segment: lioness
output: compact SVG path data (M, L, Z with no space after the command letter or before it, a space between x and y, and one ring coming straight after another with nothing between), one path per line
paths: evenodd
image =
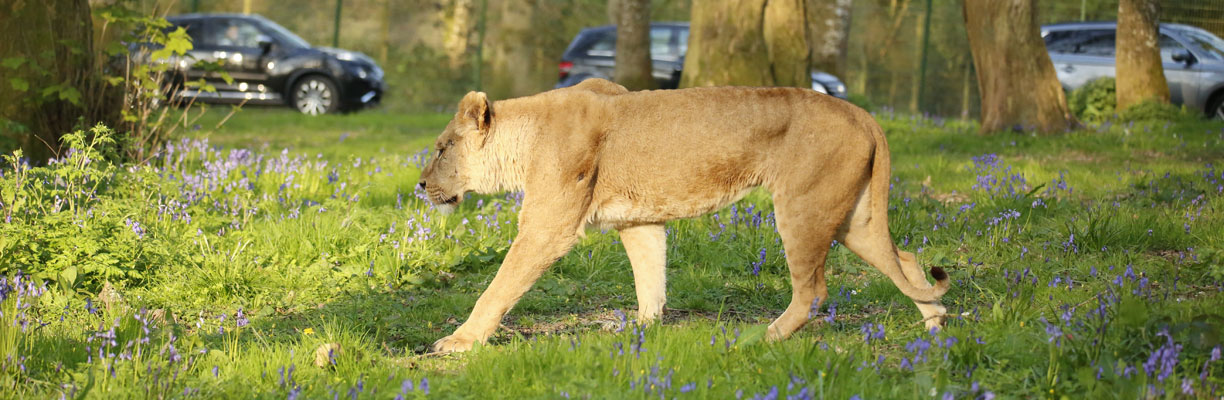
M947 274L937 266L931 270L937 285L928 283L913 254L896 249L887 226L890 156L882 130L867 112L846 102L807 89L733 87L634 92L609 81L595 79L572 87L491 103L484 93L470 92L460 101L457 113L436 141L434 155L422 172L420 183L433 203L444 208L457 204L467 192L525 191L518 234L494 279L478 300L470 317L452 334L434 343L436 352L465 351L492 335L506 313L554 261L566 254L590 224L618 229L633 269L640 322L647 323L660 317L665 303L665 221L703 215L737 200L759 185L772 191L777 221L792 278L793 294L788 309L767 328L769 339L786 338L807 322L810 312L828 297L823 265L834 238L889 277L898 288L915 302L929 328L939 326L945 309L938 300L949 288Z

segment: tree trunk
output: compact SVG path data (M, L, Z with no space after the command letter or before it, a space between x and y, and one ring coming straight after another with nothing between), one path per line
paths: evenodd
M102 98L107 92L94 61L91 12L87 0L6 1L0 8L0 55L0 76L4 77L0 86L0 135L15 138L30 159L42 161L60 153L59 137L75 129L81 121L87 126L99 121L113 123L120 103Z
M988 133L1014 129L1035 130L1046 133L1066 131L1078 124L1068 110L1064 93L1057 79L1053 65L1047 53L1038 27L1035 0L965 0L963 9L968 37L976 71L981 100L981 132Z
M474 2L470 0L454 0L453 5L453 10L447 31L444 46L451 69L457 69L470 59L470 50L471 34L476 28L476 12Z
M812 68L829 73L842 79L846 79L847 63L846 54L847 54L852 5L851 0L807 0L806 6L808 34L808 40L811 48Z
M549 68L539 62L544 59L539 56L540 48L538 6L536 1L527 2L515 0L490 0L488 14L490 18L486 40L487 59L490 67L485 81L487 91L492 98L510 98L531 95L550 88L555 81L555 67Z
M811 78L810 73L811 63L810 48L808 40L805 0L769 0L764 8L763 33L769 59L773 81L772 85L778 86L811 87Z
M755 86L789 86L810 87L811 83L809 74L810 58L806 29L806 14L802 0L747 0L743 1L725 0L710 0L693 4L689 42L681 83L682 87L726 85Z
M1120 0L1119 5L1116 44L1116 89L1117 110L1121 111L1132 105L1148 99L1168 103L1170 95L1168 85L1164 75L1160 51L1157 24L1159 9L1159 0Z
M647 90L656 88L656 83L652 75L652 64L650 52L650 13L649 0L621 0L614 2L620 6L616 13L617 37L615 58L614 81L631 90Z

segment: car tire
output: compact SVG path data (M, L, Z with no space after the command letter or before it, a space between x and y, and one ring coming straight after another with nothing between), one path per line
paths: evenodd
M1224 90L1215 94L1210 97L1211 101L1209 103L1207 110L1207 116L1209 119L1220 120L1224 120Z
M312 115L317 115L337 112L341 108L339 92L336 84L329 78L319 75L311 75L299 79L293 86L291 92L291 106L303 114Z

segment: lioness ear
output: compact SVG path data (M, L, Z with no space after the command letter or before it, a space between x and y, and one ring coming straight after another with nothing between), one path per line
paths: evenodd
M466 94L459 104L460 115L475 121L477 128L481 134L487 134L491 125L492 111L491 105L488 100L487 95L483 92L477 92L473 91Z

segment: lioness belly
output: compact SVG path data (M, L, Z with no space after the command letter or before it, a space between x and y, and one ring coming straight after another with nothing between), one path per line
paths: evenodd
M671 220L699 216L722 208L745 197L753 188L749 187L732 192L718 193L710 192L684 197L659 197L645 198L641 196L610 196L597 200L589 224L602 228L613 228L648 223L659 223Z

